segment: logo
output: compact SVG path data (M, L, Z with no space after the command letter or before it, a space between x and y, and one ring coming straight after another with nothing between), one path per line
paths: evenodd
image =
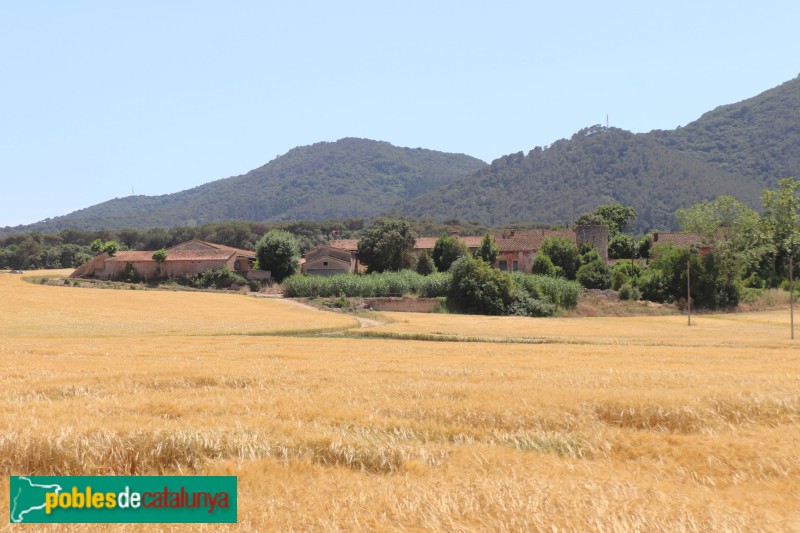
M237 523L237 478L233 476L10 476L10 523Z

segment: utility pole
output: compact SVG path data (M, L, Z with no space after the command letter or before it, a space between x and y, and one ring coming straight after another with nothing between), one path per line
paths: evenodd
M688 326L691 326L691 303L690 282L690 275L691 269L690 264L691 266L690 260L687 260L687 298L688 320Z
M790 309L791 337L792 341L794 338L794 298L793 275L793 258L790 254L789 261L789 275Z

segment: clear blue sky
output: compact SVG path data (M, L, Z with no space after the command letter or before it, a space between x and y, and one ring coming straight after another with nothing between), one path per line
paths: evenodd
M29 223L130 194L161 195L249 171L298 146L353 136L387 141L396 145L465 153L489 161L502 155L552 143L590 125L603 123L638 132L682 126L717 106L746 99L799 75L798 1L546 2L517 1L291 2L226 1L110 2L3 1L0 14L0 226Z

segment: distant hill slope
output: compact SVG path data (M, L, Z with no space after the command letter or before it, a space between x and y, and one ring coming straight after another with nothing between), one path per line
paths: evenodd
M662 145L652 136L635 134L619 129L596 126L580 131L569 140L558 141L546 149L536 148L525 155L521 152L495 160L490 166L469 177L439 188L411 201L401 204L392 211L418 217L435 212L438 218L457 217L492 225L503 224L517 220L530 220L569 224L581 213L593 210L598 205L615 201L635 208L639 214L640 226L672 226L675 208L687 206L704 198L712 198L722 194L731 194L751 204L757 203L760 188L751 178L730 172L693 156Z
M788 177L800 177L800 76L752 98L733 104L721 106L682 128L668 131L655 131L650 133L668 147L687 152L728 171L743 174L766 186L772 186L776 180Z
M792 176L800 177L800 81L800 77L740 103L719 107L683 128L639 134L598 126L584 129L569 140L560 140L546 149L536 148L524 156L521 152L500 158L474 175L439 188L411 201L399 204L391 212L419 216L434 214L437 219L456 217L492 225L524 220L569 224L580 213L593 210L597 205L614 201L633 206L639 214L636 229L675 227L674 211L702 200L725 194L733 195L755 208L760 206L760 191L775 184L778 179Z
M759 192L784 177L800 177L800 77L747 100L719 107L681 129L635 134L619 129L596 126L582 130L568 140L559 140L550 146L501 157L489 165L472 157L420 149L398 148L387 143L353 138L298 148L245 175L216 181L183 192L155 197L140 196L117 199L28 226L0 229L0 235L26 231L52 232L73 226L84 230L165 227L228 220L326 220L389 214L436 218L439 222L452 217L494 226L522 220L569 225L580 213L590 211L600 204L616 201L633 206L639 214L637 230L675 227L674 210L727 193L759 208Z
M115 199L62 216L12 229L16 231L56 232L69 227L87 230L104 229L170 227L226 220L255 220L262 221L343 219L357 217L370 217L405 199L411 198L485 167L486 163L473 157L418 148L400 148L384 142L352 138L346 138L335 142L323 142L293 149L269 163L246 174L211 182L185 191L159 196L134 196Z

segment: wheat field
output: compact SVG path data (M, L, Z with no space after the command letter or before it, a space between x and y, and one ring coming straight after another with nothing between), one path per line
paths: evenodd
M800 352L788 336L788 312L698 316L690 329L683 317L538 319L387 313L387 324L363 330L352 316L306 309L285 302L222 294L87 289L30 284L15 275L0 274L0 463L3 472L0 506L8 517L8 475L181 474L238 475L239 521L235 531L782 531L800 530ZM220 530L220 525L119 526L115 530ZM86 525L49 527L15 525L8 530L92 530Z

